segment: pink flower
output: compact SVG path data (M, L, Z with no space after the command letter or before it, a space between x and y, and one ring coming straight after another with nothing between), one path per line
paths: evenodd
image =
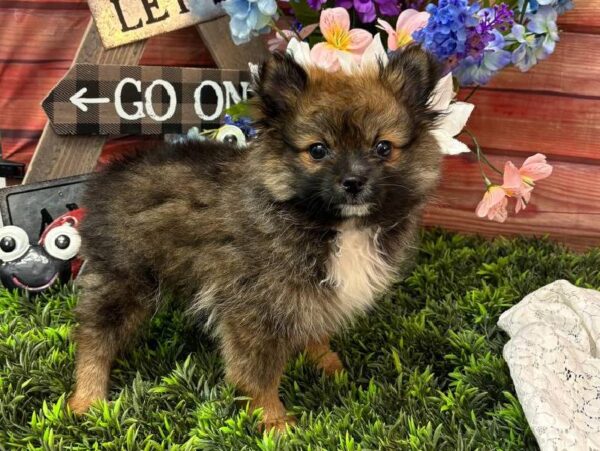
M487 190L476 208L476 215L482 218L487 216L488 219L503 223L506 220L508 215L507 210L507 203L508 205L507 194L503 188L503 187L496 185L489 185Z
M503 175L503 186L489 185L487 190L483 198L477 206L476 213L479 217L488 217L488 219L503 222L507 219L507 207L508 201L507 197L512 197L516 199L515 213L519 213L523 209L525 209L531 197L531 193L535 185L535 181L546 178L551 175L553 168L546 161L546 156L539 153L529 158L527 158L519 170L511 161L506 162Z
M504 179L503 186L508 196L516 198L516 203L515 212L517 213L526 208L531 197L531 193L535 185L535 181L546 178L551 175L553 168L546 161L546 156L539 153L527 158L519 170L511 161L506 162L504 170Z
M523 183L519 170L511 161L505 162L503 187L507 193L508 196L516 198L516 203L515 212L517 213L525 208L531 197L531 192L534 187Z
M320 21L320 29L326 41L316 44L311 50L311 59L318 66L325 70L333 72L341 68L341 63L348 67L360 63L361 55L373 40L372 36L367 30L357 29L350 30L350 18L346 9L338 7L337 8L325 9L321 12Z
M519 171L525 183L529 183L533 185L533 182L549 177L553 170L552 166L548 164L545 155L538 153L533 156L526 159Z
M271 52L280 51L284 51L287 47L290 40L299 36L301 40L305 40L318 26L318 24L311 24L302 28L297 34L290 30L281 30L281 32L276 32L273 38L268 40L268 47ZM285 35L285 40L281 34Z
M378 27L388 33L388 50L394 50L403 47L413 42L412 36L414 32L426 26L430 16L430 14L426 12L420 12L414 9L407 9L400 14L396 23L396 29L394 30L390 24L382 19L378 19Z

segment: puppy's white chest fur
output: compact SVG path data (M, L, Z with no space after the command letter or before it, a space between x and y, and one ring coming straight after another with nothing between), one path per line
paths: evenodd
M357 310L363 311L371 306L376 296L385 290L394 276L394 270L384 259L378 244L377 231L369 228L358 229L352 226L346 226L340 230L333 250L329 258L327 269L328 273L327 282L333 285L342 308L347 315Z

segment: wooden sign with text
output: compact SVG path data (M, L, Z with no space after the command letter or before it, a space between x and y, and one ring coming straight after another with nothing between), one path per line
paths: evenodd
M74 65L43 102L42 106L54 131L60 135L114 135L131 134L150 135L170 133L185 133L193 126L203 127L220 124L224 111L232 105L248 98L251 77L248 71L217 69L203 69L174 67L99 65L78 64Z
M146 38L213 19L224 14L218 4L221 0L198 0L198 4L203 7L199 15L190 13L188 0L88 0L89 5L104 46L110 48Z

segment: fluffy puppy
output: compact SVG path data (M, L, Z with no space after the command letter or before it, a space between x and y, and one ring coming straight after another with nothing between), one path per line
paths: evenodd
M388 65L349 75L302 68L288 56L275 56L263 66L254 88L259 134L247 150L212 142L168 146L112 165L91 180L83 204L89 211L81 228L83 257L87 260L86 274L80 280L81 294L76 311L79 324L76 330L76 386L69 405L75 412L84 412L91 403L107 395L112 362L142 324L160 305L160 289L168 289L186 302L190 314L204 314L219 341L227 379L252 400L251 407L262 407L264 426L282 428L289 419L277 393L280 379L289 356L302 351L328 374L343 368L339 358L329 347L329 336L359 313L365 312L394 280L410 255L420 211L439 179L440 152L429 130L436 116L427 107L440 73L433 59L415 46L392 56Z

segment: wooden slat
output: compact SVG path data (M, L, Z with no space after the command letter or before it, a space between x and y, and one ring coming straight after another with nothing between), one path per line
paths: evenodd
M18 10L22 9L43 11L44 10L57 10L57 9L65 11L87 11L89 16L89 8L86 0L54 0L50 1L28 0L20 0L9 3L10 2L5 2L6 6L0 3L0 5L8 9L14 9Z
M71 61L71 57L77 49L84 29L89 19L89 11L71 11L61 10L59 5L54 6L58 11L51 15L52 27L47 27L49 16L48 11L14 10L8 11L2 8L2 2L0 2L0 19L17 23L17 27L4 28L0 42L0 59L4 62L9 61L12 65L16 61L22 61L43 60L68 61L67 68ZM63 30L69 34L69 39L62 39L56 35L56 29Z
M89 10L72 8L77 6L79 1L60 0L53 3L53 10L37 10L34 3L20 2L12 3L0 1L0 21L3 25L0 41L0 126L3 158L16 162L29 163L47 119L40 106L41 101L71 64L89 20ZM87 6L85 2L80 2L83 7Z
M95 166L106 137L66 136L58 136L47 122L25 177L24 183L31 183L90 172ZM94 22L91 18L73 63L108 64L137 64L142 54L145 44L145 40L109 50L104 49Z
M514 67L505 69L492 80L488 87L493 88L508 88L520 90L540 91L581 96L600 97L600 35L565 32L561 34L561 39L556 48L556 52L546 60L541 62L529 71L524 73ZM477 96L472 99L477 103Z
M215 67L215 63L199 35L196 27L192 26L156 36L148 39L143 55L139 63L140 65L196 67Z
M558 158L574 161L593 161L600 158L600 99L575 98L505 90L492 90L483 87L472 97L476 108L467 125L475 134L484 148L530 154L536 152L542 152L553 158Z
M424 227L441 227L447 230L465 234L474 234L483 236L487 238L494 238L500 236L512 237L521 236L533 236L540 237L549 236L552 240L563 244L576 251L584 251L591 248L600 246L600 235L597 230L586 228L586 224L592 224L600 222L600 215L582 214L575 217L570 213L557 213L544 215L543 219L534 221L524 218L508 221L504 224L496 224L482 220L476 217L473 212L452 209L445 207L432 207L425 212L423 223ZM551 226L550 224L561 225L562 227Z
M559 19L559 27L567 31L572 31L590 33L600 33L600 0L574 0L575 9L567 13Z
M92 19L89 24L77 54L74 61L77 63L102 64L123 64L121 65L135 64L139 61L145 47L145 41L123 46L113 49L107 50L101 45L101 41L96 27Z
M253 39L249 43L239 46L235 45L231 40L229 28L229 16L224 16L213 20L196 25L204 43L211 53L213 59L218 67L234 69L244 69L248 67L248 62L259 63L265 60L269 54L267 49L262 39Z
M510 206L510 216L506 223L501 224L478 218L474 211L485 190L477 165L472 155L455 157L447 157L444 163L444 177L436 198L429 206L424 217L424 224L430 226L441 226L452 230L481 234L488 236L525 234L542 236L546 234L577 249L600 245L600 166L596 165L561 162L554 162L554 171L550 178L538 182L533 192L532 201L524 212L514 215L514 205ZM506 160L511 160L519 166L523 160L504 156L492 156L491 162L502 169ZM497 177L494 181L501 182Z

